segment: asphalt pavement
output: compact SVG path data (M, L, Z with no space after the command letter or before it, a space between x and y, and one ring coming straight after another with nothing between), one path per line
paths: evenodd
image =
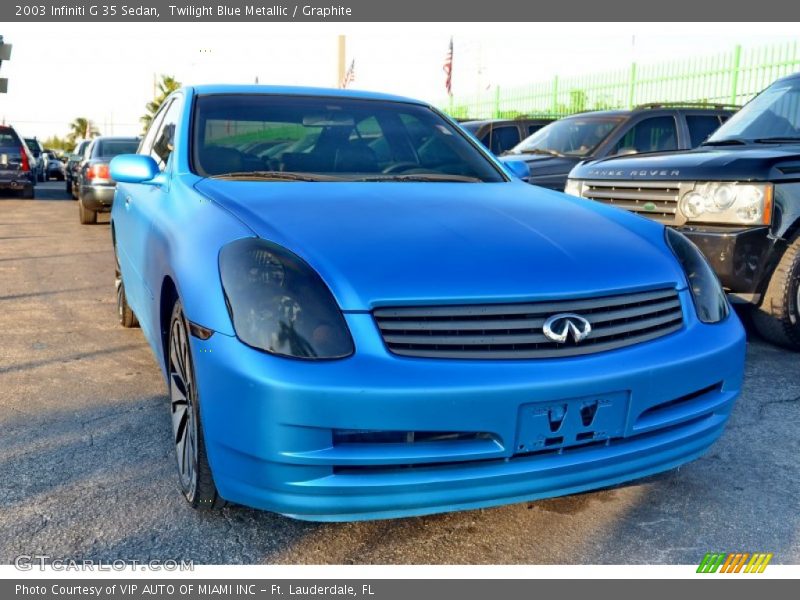
M624 487L527 504L419 518L350 524L312 524L240 507L229 507L218 513L197 513L187 506L177 487L166 392L158 367L139 329L123 330L116 322L112 255L107 215L95 226L79 225L77 204L66 196L61 181L38 185L36 200L0 199L0 507L0 563L11 563L19 554L43 554L62 559L185 560L213 564L290 563L609 564L664 563L697 564L706 552L773 552L773 563L800 563L800 355L769 346L753 336L749 343L746 382L725 434L706 456L675 471Z

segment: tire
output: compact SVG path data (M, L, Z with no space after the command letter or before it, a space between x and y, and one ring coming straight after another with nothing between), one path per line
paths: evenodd
M70 180L66 180L65 186L65 190L68 195L72 195L72 183Z
M120 266L115 247L115 285L117 301L117 307L118 319L121 326L125 328L136 328L139 324L138 319L128 303L125 291L124 283L122 279Z
M788 246L773 273L760 304L752 313L753 324L760 335L771 343L800 352L800 236L797 236Z
M97 224L97 212L89 209L85 208L83 201L80 199L78 200L79 214L79 219L81 224Z
M202 423L200 418L199 397L195 384L194 368L189 341L189 331L180 301L176 301L172 311L167 348L167 358L171 422L173 427L173 441L178 471L179 484L182 494L192 507L201 510L220 509L226 505L225 500L220 497L214 482L205 447Z
M35 197L35 189L33 186L29 186L31 187L24 188L22 192L21 193L21 197L24 199L34 199Z

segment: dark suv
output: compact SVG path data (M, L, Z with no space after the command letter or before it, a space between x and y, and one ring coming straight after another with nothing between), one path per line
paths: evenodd
M703 251L733 300L754 304L753 323L764 338L783 346L800 351L800 78L799 74L774 82L726 123L698 149L694 151L596 161L578 166L571 173L566 192L635 212L676 228L688 237Z
M550 118L519 117L512 119L466 120L461 122L461 126L478 139L485 147L498 156L514 147L521 141L555 120Z
M25 198L34 198L35 192L34 187L36 183L35 158L25 142L11 126L0 126L0 189L18 192Z
M614 156L689 149L699 145L733 114L735 107L680 104L681 105L651 104L628 110L601 111L582 113L563 118L541 129L510 150L501 160L526 160L530 169L529 183L563 192L569 171L580 162Z

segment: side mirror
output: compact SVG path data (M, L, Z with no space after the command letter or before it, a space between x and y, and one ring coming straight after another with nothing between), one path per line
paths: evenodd
M110 163L110 174L112 179L118 182L129 183L144 183L149 182L160 174L159 168L153 158L149 156L134 154L122 154L113 158Z
M507 160L502 162L511 174L520 179L527 179L530 175L530 169L527 163L522 160Z

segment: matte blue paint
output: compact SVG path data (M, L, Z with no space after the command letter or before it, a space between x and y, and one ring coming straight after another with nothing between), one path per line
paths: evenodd
M300 518L323 521L397 517L473 508L568 494L627 481L680 465L700 455L719 437L742 384L745 334L735 314L712 326L698 322L681 267L665 244L663 226L619 210L515 181L485 184L244 182L203 179L190 172L188 152L189 109L182 112L169 165L156 182L134 183L131 157L119 161L132 176L119 178L112 219L126 293L163 370L161 303L166 282L173 282L188 319L216 332L207 340L191 338L207 446L215 481L223 498ZM566 359L495 361L400 358L387 352L369 310L386 305L490 303L585 297L667 287L678 288L685 315L684 329L665 337L620 350ZM319 273L343 311L357 350L347 359L315 362L277 357L246 346L236 338L225 304L218 268L219 249L234 240L255 235L280 245L301 257ZM529 425L520 421L532 406L596 396L625 399L628 404L608 417L624 436L612 444L540 455L517 453ZM333 445L334 429L490 432L492 438L464 443ZM403 102L411 100L358 92L253 86L206 86L179 90L175 96L188 108L197 93L321 94ZM714 390L686 408L679 405L657 417L639 417L647 408L719 384Z
M530 167L524 160L512 160L510 159L502 161L508 171L512 173L516 178L523 179L529 177L530 173Z

